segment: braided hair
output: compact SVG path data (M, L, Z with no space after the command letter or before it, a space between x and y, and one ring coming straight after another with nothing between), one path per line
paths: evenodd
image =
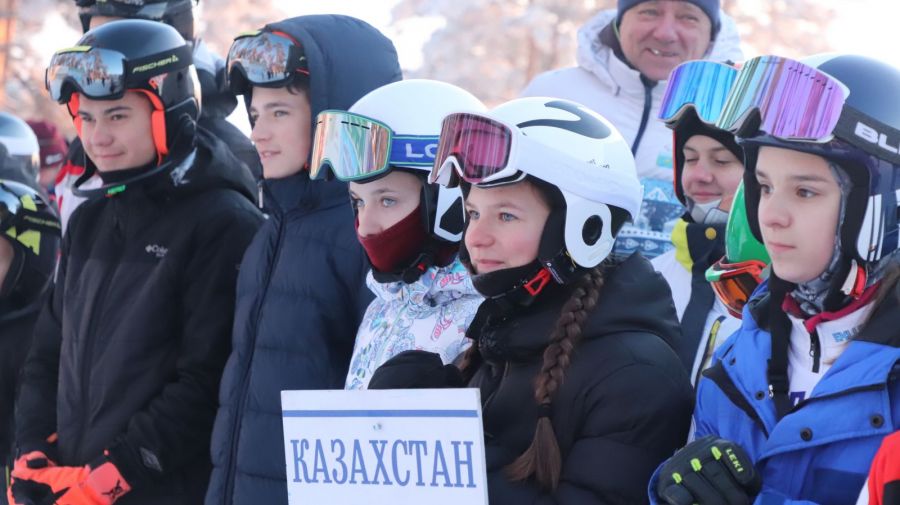
M561 472L561 454L550 417L550 407L555 394L565 379L565 372L571 362L572 354L582 339L582 333L589 315L596 305L604 280L601 266L588 271L576 284L574 291L563 306L542 358L542 366L534 380L534 400L541 410L532 442L528 449L504 469L511 481L523 481L533 476L543 489L552 491L557 488ZM482 360L476 344L465 352L459 366L468 381Z

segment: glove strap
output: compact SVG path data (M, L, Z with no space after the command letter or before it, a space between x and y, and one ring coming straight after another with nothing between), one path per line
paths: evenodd
M132 490L130 486L121 474L116 466L111 462L107 461L92 470L85 481L85 485L90 489L96 493L101 502L111 504Z

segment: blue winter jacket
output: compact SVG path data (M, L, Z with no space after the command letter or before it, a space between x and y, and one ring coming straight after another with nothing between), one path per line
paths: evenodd
M873 313L869 321L815 387L810 397L777 422L774 403L768 396L767 361L771 355L771 338L765 321L771 299L764 283L744 310L742 327L716 353L717 363L705 373L699 384L694 418L697 438L711 434L736 442L746 450L762 476L763 488L754 503L758 505L791 504L841 505L855 503L864 485L873 458L883 438L900 427L900 288L896 288ZM649 486L652 502L658 502L655 474Z
M258 504L287 504L287 494L280 397L281 390L342 388L359 322L372 297L364 281L369 266L357 239L346 184L310 180L306 171L288 178L265 181L263 199L269 218L246 251L238 281L232 352L222 378L219 408L212 437L212 458L214 465L206 505ZM291 34L304 47L310 70L310 100L313 121L317 113L327 108L346 109L370 90L402 78L392 42L363 21L343 16L330 15L297 17L266 27Z

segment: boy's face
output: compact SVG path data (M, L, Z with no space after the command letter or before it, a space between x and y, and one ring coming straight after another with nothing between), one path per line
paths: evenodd
M756 175L761 190L758 212L759 225L765 246L771 258L774 272L782 279L795 283L803 283L814 279L824 272L831 260L836 240L841 198L841 190L827 161L819 156L786 149L765 146L760 148L756 169Z
M149 100L137 92L129 91L119 100L93 100L81 94L79 98L79 115L82 122L80 137L88 156L101 172L105 172L135 168L151 163L158 158L151 131L151 116L152 108Z
M311 114L309 101L306 93L291 91L286 88L267 88L254 86L250 108L251 120L254 124L251 136L261 160L264 178L269 179L283 178L298 173L307 162L310 153L311 141Z

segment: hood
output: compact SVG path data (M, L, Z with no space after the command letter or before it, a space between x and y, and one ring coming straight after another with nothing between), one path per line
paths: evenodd
M294 37L303 47L310 73L310 93L311 117L313 124L319 112L326 109L336 109L345 110L370 91L389 83L401 80L402 76L396 51L392 42L368 23L352 17L339 15L312 15L292 18L267 25L265 30L282 31Z
M467 271L458 258L445 267L430 267L415 283L407 284L400 281L387 283L378 283L374 278L370 270L367 276L367 285L376 297L386 302L397 301L424 307L434 307L447 304L463 298L475 297L482 298L476 290Z
M602 10L579 29L577 36L578 48L576 54L576 59L578 66L590 72L606 84L616 87L622 86L610 71L611 59L617 59L612 48L602 42L600 35L604 28L614 22L617 16L617 9ZM740 48L740 37L734 20L724 12L720 12L721 27L708 51L707 59L720 62L729 61L737 62L743 60L743 54ZM640 85L640 75L638 71L629 68L634 78L634 82ZM666 86L656 86L661 92Z
M202 127L198 127L196 137L196 150L184 160L188 161L193 155L193 163L183 162L170 173L166 175L167 182L174 183L174 190L176 194L191 194L212 189L231 189L237 191L255 205L257 185L253 176L247 167L235 157L227 145Z
M201 87L201 115L203 119L225 118L233 112L237 105L238 100L229 90L226 84L225 60L219 56L211 52L207 45L201 39L196 39L193 46L193 61L196 68Z

